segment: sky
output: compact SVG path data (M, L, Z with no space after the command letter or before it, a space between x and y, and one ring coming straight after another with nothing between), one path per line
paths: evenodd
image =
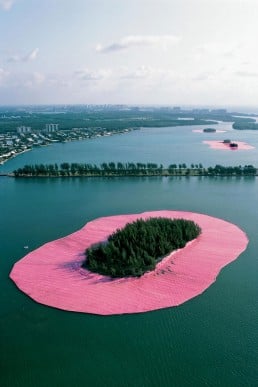
M0 105L19 104L126 104L228 106L255 106L258 102L258 0L0 0Z

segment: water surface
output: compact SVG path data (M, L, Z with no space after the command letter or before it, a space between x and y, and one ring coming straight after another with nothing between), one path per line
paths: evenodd
M257 312L258 191L258 180L254 177L239 178L233 177L118 178L114 179L102 178L14 179L0 176L0 230L1 258L0 281L2 300L0 314L1 361L2 367L0 382L2 387L91 386L133 387L166 386L256 386L258 317ZM80 228L88 221L100 216L150 211L168 209L200 212L219 217L236 224L247 232L250 242L248 248L238 259L223 270L215 283L202 295L180 306L142 314L115 316L107 317L65 312L37 304L18 290L8 277L13 264L28 252L48 241L64 236ZM208 134L191 132L198 127L161 128L145 129L127 134L38 148L14 158L0 167L0 171L11 171L26 164L42 163L81 162L100 163L104 161L151 161L167 165L171 163L201 163L205 166L220 164L227 165L252 164L257 166L258 133L251 131L233 131L230 124L221 123L215 127L227 133ZM203 144L202 140L226 138L247 142L256 147L251 151L216 151Z
M220 123L217 125L208 126L221 130L225 130L225 133L195 133L193 130L205 128L207 126L186 126L163 128L146 128L123 134L67 143L58 143L45 147L35 148L31 151L21 154L0 167L0 172L7 171L12 171L27 164L51 163L74 162L94 163L98 164L111 161L120 162L152 162L161 163L165 166L174 163L186 163L189 167L192 163L197 164L202 163L204 167L214 166L217 164L228 166L235 165L246 165L251 164L256 165L258 160L258 131L242 131L232 130L232 123ZM255 149L249 150L217 150L212 149L207 145L202 143L203 140L222 140L230 138L233 141L244 141L255 147Z
M2 373L0 377L2 387L89 386L139 387L146 386L255 386L257 382L257 344L258 322L257 314L258 186L258 178L209 178L205 177L177 178L126 178L14 179L2 177L0 181L0 210L1 262L0 279L2 300L0 315ZM223 218L236 224L247 232L250 242L247 250L234 262L222 270L216 282L203 294L178 307L140 314L107 317L61 311L38 304L19 291L8 278L12 265L26 253L46 242L63 236L80 228L89 220L101 216L161 209L173 209L199 212ZM29 246L28 250L23 249L25 245Z

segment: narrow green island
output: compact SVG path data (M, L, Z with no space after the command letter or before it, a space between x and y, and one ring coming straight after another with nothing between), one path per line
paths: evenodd
M126 163L120 162L105 162L99 165L87 163L72 163L64 162L59 165L57 164L45 164L27 165L12 172L5 175L16 178L27 177L25 178L42 177L132 177L165 176L257 176L258 172L257 168L252 165L224 166L218 164L213 167L205 168L202 163L196 164L192 163L189 167L186 163L171 164L166 167L161 164L150 162L145 163L139 162L135 163L131 162ZM231 143L231 140L224 140L224 143Z
M107 242L102 243L87 249L85 253L86 257L82 267L94 272L112 277L139 277L148 271L154 270L157 263L174 250L185 247L186 243L198 237L201 232L201 228L193 221L182 219L173 219L158 217L160 218L150 218L146 220L140 219L128 224L123 228L118 230L109 236Z

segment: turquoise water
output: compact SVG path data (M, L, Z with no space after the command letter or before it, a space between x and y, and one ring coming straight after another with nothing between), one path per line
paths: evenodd
M0 316L1 364L0 385L4 387L87 386L137 387L164 386L257 386L257 345L258 323L257 303L258 197L258 178L209 178L205 177L177 178L125 178L15 179L0 177L0 212L1 258L0 263L1 305ZM246 232L250 240L247 250L234 262L222 270L215 283L201 295L180 306L142 314L102 317L93 315L66 312L38 304L19 291L8 278L12 265L28 252L46 242L65 235L82 227L88 221L100 216L160 209L174 209L200 212L219 217L236 224ZM106 147L106 139L113 159L121 154L134 160L141 160L140 131L126 135L88 141L86 156L90 162L94 154L97 161L105 157L98 150ZM37 149L20 156L6 164L20 163L25 156L30 163L37 159L52 162L51 156L67 161L67 156L82 157L73 149L82 149L80 142ZM143 154L156 149L155 157L165 156L168 134L163 128L158 150L155 132L146 134ZM118 147L120 142L131 149L127 154ZM192 150L196 157L198 144L193 145ZM132 144L137 142L134 136L138 137L138 148L134 149ZM183 133L176 141L176 134L173 142L182 142ZM189 156L182 153L182 163ZM236 157L240 152L227 152ZM199 138L197 133L191 132L194 138ZM65 150L62 154L58 151L59 147ZM29 250L24 250L25 245L29 246Z
M221 123L217 125L212 125L218 130L225 130L225 133L217 133L213 134L201 133L196 133L192 130L201 129L207 126L192 126L165 128L146 128L124 134L107 137L69 143L56 143L50 146L38 148L22 154L0 167L0 172L7 171L11 171L26 164L47 163L60 163L64 161L71 162L89 162L98 164L105 161L142 162L153 162L162 163L166 166L171 163L185 163L189 165L192 163L201 163L206 167L218 164L229 165L236 165L257 164L258 158L258 132L254 131L241 131L233 130L231 123ZM234 141L245 141L256 148L251 150L223 151L210 149L208 145L202 143L203 140L223 140L228 138Z

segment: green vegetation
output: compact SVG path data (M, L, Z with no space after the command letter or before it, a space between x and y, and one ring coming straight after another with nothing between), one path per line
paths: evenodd
M258 130L258 123L252 122L234 122L233 126L232 124L233 129L242 130Z
M192 221L181 219L157 218L150 218L146 220L140 219L132 223L128 223L123 229L119 229L109 237L107 243L102 243L85 251L86 259L82 266L94 272L113 277L142 276L145 272L153 270L158 262L172 251L184 247L188 241L192 240L198 236L201 232L200 227Z
M89 177L110 177L133 176L137 176L141 177L148 176L251 176L249 175L255 176L257 174L257 170L253 165L237 166L226 166L216 165L213 167L204 168L202 164L191 164L189 168L185 163L177 164L171 164L165 168L162 164L152 163L153 162L143 163L139 162L135 163L110 162L99 165L87 163L71 163L65 162L59 165L57 164L52 164L26 165L22 168L15 170L11 176L18 177L78 177L82 176Z
M51 106L43 110L43 107L13 108L15 107L5 108L2 112L2 116L0 108L0 133L11 132L16 132L16 128L22 125L31 127L33 131L40 131L45 128L46 124L51 123L58 123L60 130L71 130L75 128L82 128L95 134L104 130L116 132L130 128L153 127L166 127L192 125L206 125L217 124L211 116L210 118L205 117L206 121L203 120L201 116L197 116L193 115L193 119L178 120L178 118L185 118L189 117L189 113L175 113L171 110L161 109L163 108L143 109L134 108L126 109L120 109L115 107L108 109L98 109L98 107L75 106L68 107Z
M245 165L244 167L240 166L231 167L227 167L219 165L214 166L216 167L211 167L207 168L208 175L211 176L256 176L257 174L257 169L251 165Z
M59 130L70 131L76 128L82 129L91 135L103 132L103 130L112 131L112 133L131 128L137 129L143 127L166 127L192 125L208 125L217 124L217 121L232 122L243 127L236 127L236 129L248 129L248 125L257 125L252 117L241 117L241 113L230 113L223 109L208 110L206 109L177 110L167 107L145 107L141 108L129 106L115 106L65 105L55 105L43 106L6 106L0 107L0 133L16 132L17 127L22 125L30 127L33 132L42 131L48 123L55 123L59 124ZM258 129L254 126L253 129Z
M180 108L162 107L137 107L122 105L43 105L39 106L0 106L0 164L5 162L23 152L38 147L48 145L55 143L63 143L69 141L80 141L98 137L124 133L143 128L153 128L198 125L207 125L218 124L217 120L227 122L234 122L233 128L246 129L258 129L255 119L241 116L241 113L229 113L224 109L217 109L213 110L205 109L197 109L185 110ZM53 123L58 125L58 130L48 131L45 125ZM202 131L212 132L216 130L215 129L207 128ZM26 132L20 128L23 126L27 128Z
M230 139L224 139L223 143L229 145L230 148L238 148L238 144L233 142L232 143Z

